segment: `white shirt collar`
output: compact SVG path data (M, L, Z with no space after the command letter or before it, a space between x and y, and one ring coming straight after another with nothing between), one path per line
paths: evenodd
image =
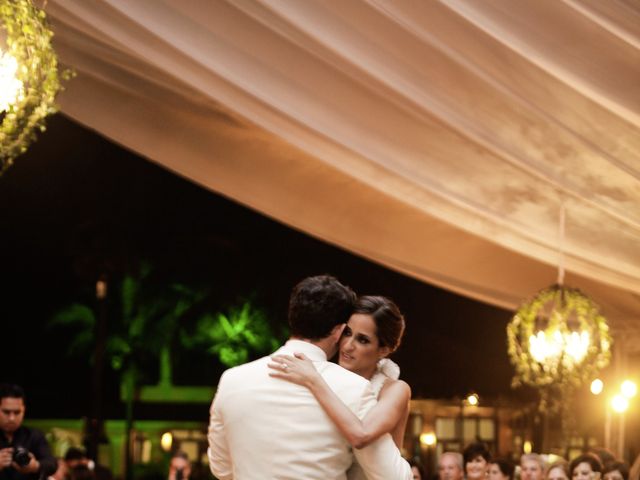
M311 361L327 361L326 353L319 347L306 341L293 339L289 339L276 353L280 354L284 353L285 354L302 353L308 357Z

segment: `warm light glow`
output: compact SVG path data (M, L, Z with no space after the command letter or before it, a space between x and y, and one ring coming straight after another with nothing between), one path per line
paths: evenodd
M569 336L565 335L565 352L574 359L575 363L579 363L583 360L587 353L590 343L589 333L586 330L581 332L571 332Z
M531 335L529 339L529 347L531 354L536 361L542 363L548 358L554 358L559 356L561 352L561 335L557 330L552 337L551 334L548 342L544 331L538 331L537 335Z
M547 455L547 465L550 465L558 461L563 460L563 458L562 457L552 453L551 453Z
M18 67L18 63L14 57L0 48L0 112L3 112L9 109L10 105L14 104L16 100L20 96L23 89L23 83L18 79L16 75Z
M467 403L468 401L469 405L474 406L478 405L479 401L479 398L477 394L473 393L474 394L470 394L467 398Z
M565 366L571 368L581 363L588 351L590 340L589 332L585 331L578 332L562 333L558 330L551 332L538 331L536 335L529 336L529 349L532 356L538 363L556 364L562 356Z
M161 442L161 448L165 451L170 451L172 446L173 440L173 435L169 432L165 432L167 433L162 434L160 444Z
M523 446L523 450L525 454L530 454L532 451L532 442L530 441L525 441Z
M106 281L102 280L98 280L96 283L96 297L101 300L105 299L107 295L107 285Z
M622 383L621 388L621 392L623 396L629 399L633 397L637 394L637 387L635 383L630 380L626 380Z
M621 395L617 395L611 399L611 405L614 411L618 413L622 413L626 411L628 408L629 404L628 399Z
M590 386L591 393L595 395L599 395L603 390L604 386L603 381L599 379L596 379L591 382L591 388Z
M148 440L144 440L142 444L141 458L142 462L143 463L147 464L151 462L151 456L152 446L150 441Z
M436 435L432 432L428 432L430 433L424 433L420 435L420 443L425 446L431 446L435 444L437 440Z

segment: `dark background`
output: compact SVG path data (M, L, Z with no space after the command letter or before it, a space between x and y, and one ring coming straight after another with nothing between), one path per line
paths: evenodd
M407 334L395 358L402 368L402 376L412 387L414 397L442 398L461 397L474 390L486 398L514 397L509 384L513 372L507 357L505 328L511 313L476 302L404 276L297 231L179 177L59 115L48 120L48 129L22 158L0 178L0 316L1 320L0 339L3 370L0 380L22 384L27 392L30 417L76 418L90 413L90 356L68 356L68 347L72 331L46 328L52 314L73 302L90 300L98 274L107 271L113 278L135 267L143 258L152 262L160 278L209 285L215 293L214 299L221 309L248 295L267 311L273 322L286 324L286 305L291 287L308 274L331 273L360 293L382 294L393 298L406 316ZM214 385L223 367L212 357L184 354L178 359L175 375L176 382ZM122 415L116 375L107 368L105 382L105 411L107 418ZM159 416L158 407L148 407L143 416Z

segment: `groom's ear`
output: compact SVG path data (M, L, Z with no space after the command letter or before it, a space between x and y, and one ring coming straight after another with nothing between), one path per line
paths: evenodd
M346 323L336 325L331 332L331 336L334 338L336 343L339 341L346 326Z

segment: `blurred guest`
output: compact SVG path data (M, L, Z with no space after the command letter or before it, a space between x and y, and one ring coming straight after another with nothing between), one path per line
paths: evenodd
M629 467L626 463L618 461L612 461L605 465L603 472L603 480L629 480Z
M599 480L603 469L600 459L594 453L586 453L577 457L572 460L569 469L572 480Z
M545 475L545 480L569 480L569 466L567 462L563 459L554 462L548 466Z
M463 455L457 452L445 452L439 457L438 468L439 480L463 480Z
M491 460L491 455L485 443L481 442L475 442L468 445L463 451L464 467L467 480L485 480L487 475L488 465Z
M82 464L78 464L69 470L70 474L69 475L69 480L96 480L95 472L86 465Z
M488 480L514 480L514 475L515 465L510 460L506 459L493 459L489 465L488 470Z
M426 480L426 476L424 472L423 468L421 464L413 460L409 460L409 464L411 468L412 476L413 474L412 479L415 480Z
M25 412L25 395L23 389L17 385L3 384L0 387L0 480L34 480L40 477L45 478L54 473L57 468L56 459L51 455L48 443L40 431L22 426Z
M70 447L65 454L64 458L68 471L79 466L84 466L93 471L97 480L112 480L113 476L109 469L96 463L90 459L82 448L74 447Z
M587 450L587 453L591 453L596 455L600 460L601 464L604 466L615 461L616 461L616 457L614 453L610 450L606 448L602 447L592 447Z
M520 468L521 471L520 475L522 480L542 480L545 467L545 463L540 455L533 453L521 455Z
M189 480L191 473L191 464L188 457L186 453L181 451L176 451L178 452L174 453L170 461L169 467L168 480Z
M66 452L64 458L65 463L68 470L75 468L77 466L82 465L86 466L91 469L93 465L89 458L87 456L83 449L75 447L70 447Z
M48 480L66 480L68 475L68 469L65 462L63 458L57 458L57 470L53 474L48 477Z

